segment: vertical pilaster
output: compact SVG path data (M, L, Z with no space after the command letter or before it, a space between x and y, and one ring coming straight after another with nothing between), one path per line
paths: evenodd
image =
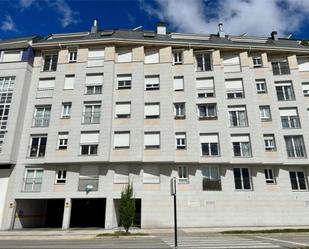
M64 230L68 229L70 226L70 220L72 204L71 198L66 198L65 201L63 217L62 228Z

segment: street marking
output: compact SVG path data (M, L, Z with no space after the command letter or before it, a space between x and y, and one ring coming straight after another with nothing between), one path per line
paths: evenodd
M256 236L254 237L266 240L270 240L278 242L291 244L296 245L305 246L309 246L309 244L307 244L296 242L284 240L278 239L267 237L260 236Z

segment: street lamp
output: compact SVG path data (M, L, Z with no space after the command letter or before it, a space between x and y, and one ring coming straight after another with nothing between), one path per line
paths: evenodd
M174 198L174 239L175 247L176 249L178 245L177 238L177 208L176 191L176 184L177 182L176 177L172 177L174 178L171 178L171 194Z

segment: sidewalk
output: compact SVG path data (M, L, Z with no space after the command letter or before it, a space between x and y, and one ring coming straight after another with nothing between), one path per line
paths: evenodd
M93 228L61 230L62 229L41 229L28 229L8 231L0 231L0 240L46 240L57 239L78 240L93 239L97 234L104 233L114 233L115 231L119 231L119 229L107 229ZM262 230L279 229L283 229L287 228L294 229L309 228L309 226L290 226L288 227L220 227L198 228L179 228L178 230L179 236L183 233L218 233L223 231L240 230ZM174 231L175 230L166 228L158 229L142 229L134 228L129 230L132 234L137 233L147 233L151 236L171 234L171 237ZM131 236L127 238L132 238Z

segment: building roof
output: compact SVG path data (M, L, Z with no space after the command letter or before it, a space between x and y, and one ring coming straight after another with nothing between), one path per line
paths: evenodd
M20 37L11 39L1 40L0 41L0 50L9 49L21 49L29 47L32 43L32 42L37 41L40 39L42 39L42 37L38 36L28 36L24 37Z

